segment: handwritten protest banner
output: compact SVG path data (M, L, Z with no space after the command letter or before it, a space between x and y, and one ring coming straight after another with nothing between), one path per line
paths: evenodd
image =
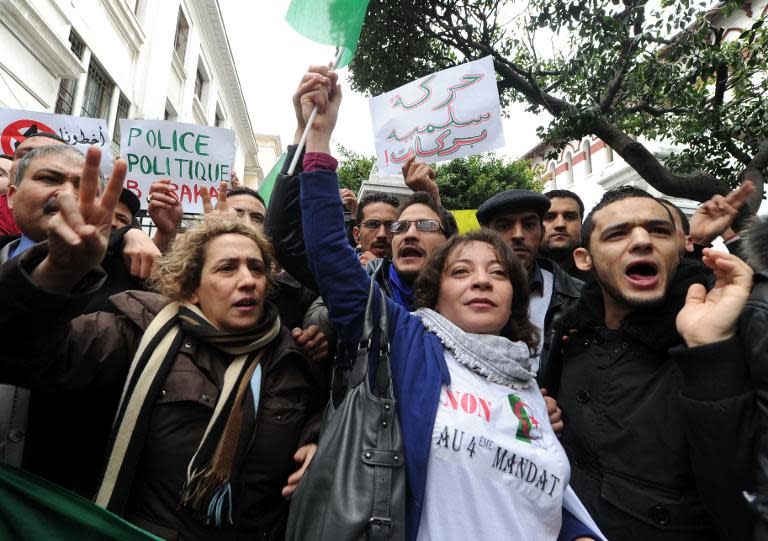
M121 145L121 157L128 162L128 173L126 179L126 187L132 190L139 198L143 208L147 208L146 196L153 181L168 178L172 180L171 185L182 204L185 213L203 213L200 187L207 186L213 198L217 197L217 190L222 180L229 181L235 157L235 143L233 130L207 126L162 121L140 120L120 120Z
M404 162L414 155L420 161L432 163L489 151L504 146L504 140L499 99L492 58L487 57L432 74L369 100L379 170L389 174L399 172Z
M112 172L114 158L109 146L108 130L106 121L102 119L64 115L22 110L0 109L0 147L4 154L13 155L17 145L29 136L41 132L52 133L62 138L85 153L88 147L94 145L102 150L101 170L108 177Z

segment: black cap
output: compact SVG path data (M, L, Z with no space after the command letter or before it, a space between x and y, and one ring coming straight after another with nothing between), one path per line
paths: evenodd
M140 209L140 201L138 197L129 189L123 188L120 196L119 201L126 205L131 213L132 217L136 217Z
M478 208L476 215L478 222L482 225L488 225L494 216L506 210L520 211L525 210L530 210L536 212L541 219L550 207L551 203L547 197L540 193L522 189L512 189L497 194L486 201Z

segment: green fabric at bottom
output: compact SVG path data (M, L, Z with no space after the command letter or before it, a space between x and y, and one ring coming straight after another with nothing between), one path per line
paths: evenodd
M108 540L135 541L162 540L153 535L96 505L92 502L34 475L6 465L0 465L0 539L18 541L63 540Z

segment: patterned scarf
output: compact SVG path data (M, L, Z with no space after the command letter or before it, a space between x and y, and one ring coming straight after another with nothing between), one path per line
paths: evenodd
M427 308L421 308L414 313L421 318L422 323L427 330L437 335L443 345L455 358L458 363L489 381L517 389L523 388L535 383L535 374L531 369L531 359L528 346L522 342L513 342L502 336L468 333L435 311Z
M244 402L252 377L260 377L259 363L266 349L279 333L281 322L273 304L265 303L263 321L253 328L241 333L228 333L215 328L195 305L171 303L158 313L144 333L128 373L114 425L108 462L96 500L97 504L119 514L123 512L147 434L152 408L157 399L185 336L193 336L234 357L227 367L218 401L200 444L187 469L187 478L180 496L180 504L190 507L207 516L207 523L222 526L222 516L226 513L232 523L231 483L235 457L240 441Z

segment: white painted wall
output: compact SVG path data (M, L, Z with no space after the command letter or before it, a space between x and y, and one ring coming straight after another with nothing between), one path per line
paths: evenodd
M217 108L224 116L224 126L234 130L237 150L234 169L242 179L249 178L256 184L260 181L259 152L247 112L216 0L72 0L0 0L0 45L4 53L0 56L0 107L53 112L61 78L79 78L73 113L80 114L89 58L96 58L116 85L108 122L110 136L114 128L117 104L121 91L131 102L129 118L163 119L167 103L179 122L214 124ZM190 28L184 58L175 61L174 44L179 6L185 13ZM88 48L81 61L70 52L69 35L73 27ZM207 80L201 101L194 96L195 75L199 64L203 67Z

